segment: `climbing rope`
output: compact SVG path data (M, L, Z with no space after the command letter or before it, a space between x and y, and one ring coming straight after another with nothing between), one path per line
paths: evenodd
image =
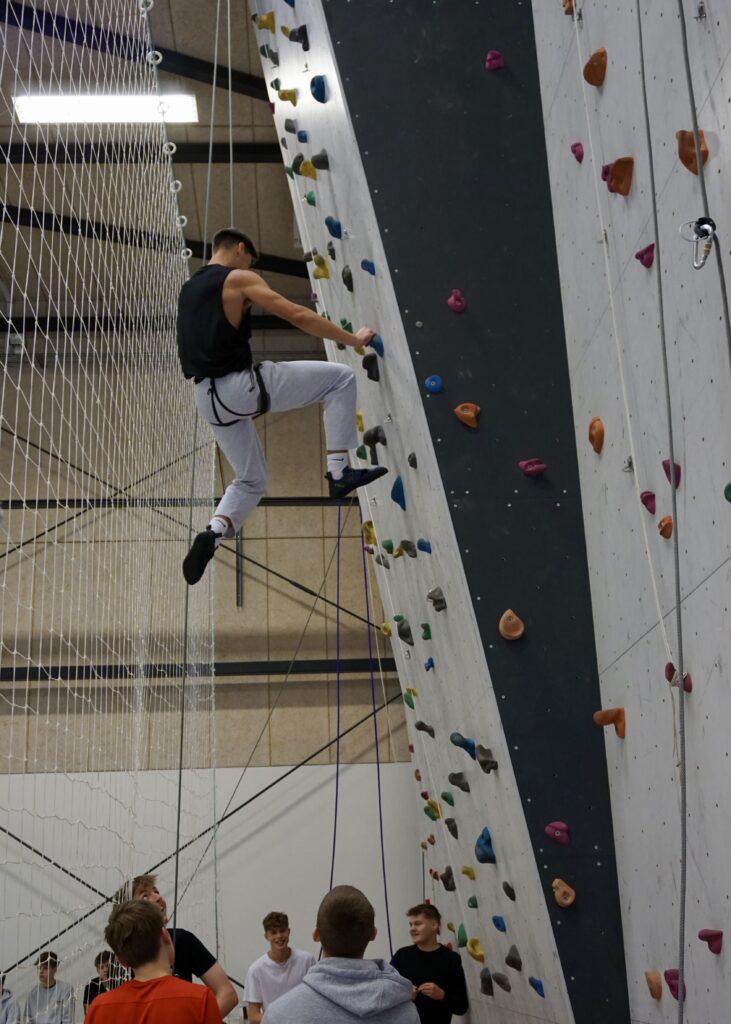
M337 840L337 830L339 803L340 766L340 738L341 704L340 644L340 590L341 536L341 502L338 501L337 541L336 546L337 555L336 564L336 725L336 752L335 785L331 861L329 883L329 890L333 889Z

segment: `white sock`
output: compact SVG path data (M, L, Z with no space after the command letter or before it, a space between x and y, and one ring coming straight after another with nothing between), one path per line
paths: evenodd
M215 545L217 547L221 542L229 524L226 520L218 516L213 516L207 527L207 528L217 534Z
M344 470L347 467L348 461L346 453L332 453L327 455L327 469L333 480L338 480L342 478Z

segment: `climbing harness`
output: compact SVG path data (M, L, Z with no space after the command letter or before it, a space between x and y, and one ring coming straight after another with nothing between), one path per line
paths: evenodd
M254 364L250 370L255 380L249 391L253 391L256 386L259 392L256 413L245 413L231 409L221 399L216 387L216 378L210 378L210 386L207 391L211 401L211 410L217 425L224 427L232 426L244 419L256 419L270 410L270 397L264 384L260 370L260 364ZM221 418L217 406L235 418L226 422ZM207 378L195 378L195 384L201 383Z

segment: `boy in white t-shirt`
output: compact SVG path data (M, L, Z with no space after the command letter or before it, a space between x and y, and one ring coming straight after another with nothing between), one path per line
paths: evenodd
M302 950L289 948L290 930L288 916L281 912L270 912L263 920L264 936L271 948L250 966L245 981L245 993L248 1021L252 1024L260 1024L263 1013L276 999L288 992L302 981L308 971L316 962L315 956Z

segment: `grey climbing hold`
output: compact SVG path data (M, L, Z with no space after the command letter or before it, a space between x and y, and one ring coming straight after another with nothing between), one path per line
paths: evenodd
M498 769L498 763L493 757L490 749L478 744L476 748L476 758L483 771L488 774L492 771Z
M284 123L284 128L286 132L296 135L297 129L296 120L287 118Z
M488 968L483 968L480 973L480 985L481 993L490 996L494 996L494 989L491 974Z
M377 444L381 444L385 447L387 444L385 433L381 425L377 425L365 431L363 435L363 442L370 451L371 465L378 465L378 457L376 448Z
M492 981L502 989L507 992L511 992L511 984L508 978L502 973L496 972L492 974Z
M470 793L470 787L468 782L465 778L464 773L460 772L453 772L448 775L448 780L450 784L458 788L465 793Z
M446 865L444 872L440 873L440 878L444 886L447 891L456 891L456 885L453 874L453 871L450 865Z
M291 166L292 169L295 174L300 174L300 169L305 160L304 154L298 152L293 158Z
M388 558L380 553L377 553L374 558L374 561L379 565L387 569L390 569L390 564Z
M512 886L507 882L503 882L502 887L505 894L511 901L515 901L516 897L515 892Z
M443 595L441 587L435 587L427 592L427 600L433 604L435 611L440 612L446 609L447 603Z
M435 732L434 728L423 721L419 720L414 724L414 728L418 731L425 732L433 739L435 738Z
M327 252L331 259L336 260L336 252L333 241L329 241L327 245Z
M343 282L348 290L351 294L354 290L352 271L347 264L343 269L341 275Z
M408 465L412 468L417 469L417 458L415 452L410 452L407 458Z
M300 44L305 52L309 50L309 43L307 26L303 24L303 25L290 29L288 33L288 37L291 42L295 42Z
M378 364L378 356L374 353L369 353L363 357L362 364L363 369L365 369L369 380L376 382L380 381L380 376Z
M445 818L445 824L451 835L456 839L458 839L458 829L455 818Z
M399 545L402 550L408 557L415 558L417 557L417 550L415 546L412 541L408 540L402 540Z
M512 944L505 959L505 964L518 972L522 970L522 960L516 945Z
M316 169L321 170L329 170L329 160L328 155L325 149L323 149L318 153L314 154L311 158L311 162Z
M399 638L407 644L414 647L414 641L411 629L408 620L402 618L397 624L397 630Z

